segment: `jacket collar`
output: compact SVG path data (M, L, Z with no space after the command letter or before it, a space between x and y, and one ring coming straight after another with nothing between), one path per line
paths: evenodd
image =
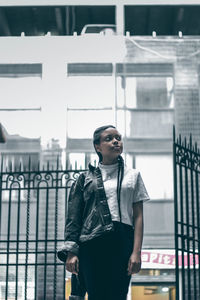
M90 163L89 162L88 167L91 172L93 172L97 169L99 168L94 166Z

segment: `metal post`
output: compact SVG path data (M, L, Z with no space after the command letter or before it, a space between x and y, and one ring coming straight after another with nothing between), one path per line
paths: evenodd
M175 233L175 249L176 267L176 300L179 300L179 274L178 255L178 216L178 211L177 204L178 206L177 188L177 176L176 157L176 143L175 138L176 140L175 131L175 126L173 129L173 166L174 184L174 215Z

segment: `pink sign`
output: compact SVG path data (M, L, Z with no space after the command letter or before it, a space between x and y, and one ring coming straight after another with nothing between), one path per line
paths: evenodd
M175 268L175 251L173 250L146 250L142 251L142 268L159 268L163 269L164 268L168 269ZM193 269L194 263L196 268L199 267L199 258L198 253L194 256L191 254L184 253L184 267L187 268L188 266L188 258L191 269L192 267ZM180 252L178 262L179 262L179 266L181 269L182 265L182 255ZM194 257L194 261L193 262L193 257Z

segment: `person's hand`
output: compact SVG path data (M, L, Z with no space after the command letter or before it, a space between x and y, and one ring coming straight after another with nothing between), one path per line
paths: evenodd
M141 253L135 253L133 252L130 257L129 259L128 266L128 270L127 268L128 274L128 275L135 274L133 273L138 273L141 269Z
M78 256L77 256L74 254L70 252L69 252L67 257L66 264L66 270L77 275L78 275L79 269L79 261Z

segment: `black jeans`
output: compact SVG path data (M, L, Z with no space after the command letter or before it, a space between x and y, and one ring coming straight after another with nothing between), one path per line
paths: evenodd
M80 251L80 274L82 275L84 284L88 295L88 300L126 300L129 285L131 277L127 274L128 261L133 249L134 230L131 226L118 222L114 222L114 231L96 238L90 241L81 244Z

